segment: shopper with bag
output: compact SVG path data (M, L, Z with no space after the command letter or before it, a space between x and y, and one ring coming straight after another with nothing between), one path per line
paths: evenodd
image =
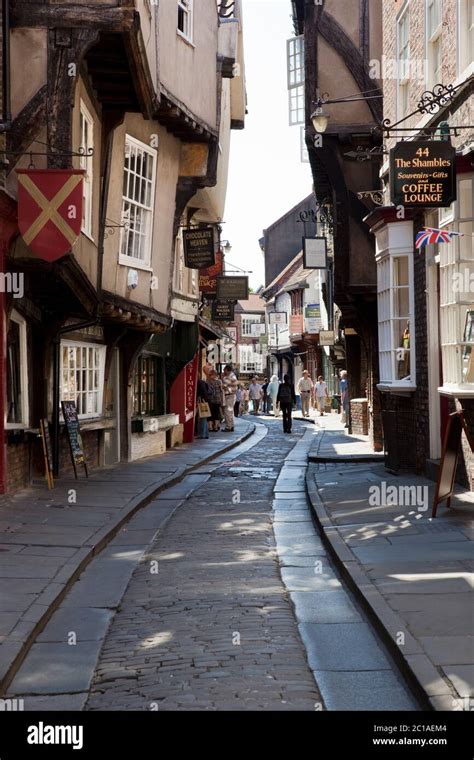
M296 397L294 385L291 383L289 375L284 375L284 382L280 385L277 396L277 403L279 403L283 416L283 429L284 433L291 433L292 425L292 410L295 403L296 405Z
M210 432L220 432L222 414L221 410L224 405L223 385L217 374L216 370L212 369L209 373L208 381L209 395L209 403L211 415L208 426Z
M211 413L209 405L209 388L207 383L203 380L198 380L197 387L197 404L198 426L198 433L197 437L200 439L208 439L209 437L208 419L211 417Z

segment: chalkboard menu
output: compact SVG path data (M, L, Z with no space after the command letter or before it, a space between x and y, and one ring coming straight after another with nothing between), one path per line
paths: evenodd
M76 406L74 401L61 401L61 405L70 447L71 459L73 465L76 478L77 478L77 465L83 465L85 470L86 476L88 476L87 465L85 457Z
M213 266L215 263L215 253L214 230L213 226L203 228L187 228L183 230L183 241L185 266L192 269L201 269Z
M49 490L54 487L53 470L53 455L48 421L46 418L40 420L40 430L42 441L45 464L45 475L48 485Z

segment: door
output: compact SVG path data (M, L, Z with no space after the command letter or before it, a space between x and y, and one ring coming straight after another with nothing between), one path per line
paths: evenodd
M109 428L104 431L104 465L109 466L114 464L120 461L120 398L119 400L120 379L119 375L120 371L119 352L119 348L114 348L110 366L109 375L107 384L105 404L105 416L114 426Z

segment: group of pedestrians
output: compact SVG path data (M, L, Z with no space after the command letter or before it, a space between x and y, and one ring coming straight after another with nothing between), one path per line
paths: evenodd
M285 433L291 433L292 425L292 411L296 404L296 391L289 375L285 374L281 384L275 374L270 379L264 378L264 384L259 384L257 376L253 377L248 387L239 383L232 365L226 365L221 377L212 365L206 364L203 369L204 379L198 380L197 391L197 430L198 438L209 438L209 432L220 432L223 419L225 423L224 432L233 432L235 416L248 413L252 401L252 414L258 415L261 407L264 414L270 413L270 406L276 418L281 410L283 418L283 429ZM319 410L320 416L324 415L326 407L329 401L327 385L323 376L319 375L315 383L306 368L297 384L297 391L300 396L303 417L309 417L311 405ZM343 369L340 374L340 383L342 414L342 421L347 425L349 414L349 402L347 372Z
M225 365L221 378L213 366L207 363L203 369L204 378L197 381L197 437L202 439L209 438L209 432L220 432L222 419L226 420L224 431L231 433L234 429L234 417L237 400L238 384L232 365Z

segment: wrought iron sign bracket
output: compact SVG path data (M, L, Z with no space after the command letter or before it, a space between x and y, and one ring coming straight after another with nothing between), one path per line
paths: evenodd
M0 150L0 168L7 168L9 165L8 156L18 156L16 157L26 156L30 156L30 164L28 168L32 169L35 168L33 158L35 156L43 156L49 158L71 158L75 157L86 158L91 158L94 154L94 148L90 148L87 150L80 149L77 151L60 152L42 151L18 151Z
M432 136L440 130L439 125L434 127L424 127L420 129L415 128L399 127L417 114L436 114L443 108L453 102L458 91L465 83L463 82L456 86L451 84L445 85L439 83L434 86L432 90L428 90L423 93L416 109L412 112L393 124L389 119L385 119L380 126L374 128L375 133L382 131L387 138L395 135L400 132L418 132L422 135ZM468 129L472 129L472 126L454 126L446 125L443 134L450 135L452 134L457 135L458 131Z

